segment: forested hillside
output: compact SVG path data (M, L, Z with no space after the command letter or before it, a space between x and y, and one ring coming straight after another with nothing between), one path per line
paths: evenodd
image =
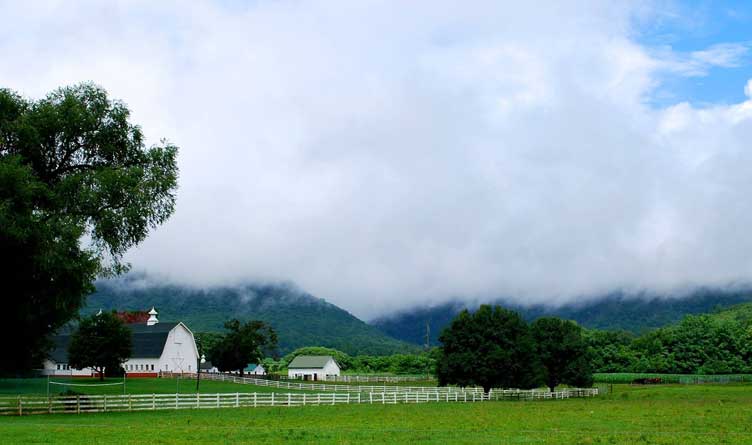
M279 335L279 351L283 354L302 346L323 346L335 348L351 354L384 354L415 351L416 347L389 337L339 307L289 286L281 285L248 285L236 287L215 287L202 289L166 284L154 284L137 275L131 274L121 279L96 283L97 292L89 297L83 313L91 313L100 310L147 310L153 306L158 309L160 321L184 321L194 332L211 331L222 331L223 323L230 318L262 320L272 325Z
M572 320L587 328L607 330L621 330L639 334L677 322L686 315L713 312L744 302L752 301L752 292L731 292L707 290L699 290L684 298L662 298L655 296L615 294L608 295L587 304L562 306L557 308L541 306L526 307L508 303L502 300L494 303L519 312L529 321L545 315L550 315ZM435 345L442 329L467 305L461 303L454 302L428 308L418 308L375 320L371 323L389 336L419 345L425 344L426 324L430 325L431 344ZM752 306L747 306L747 310L752 313Z

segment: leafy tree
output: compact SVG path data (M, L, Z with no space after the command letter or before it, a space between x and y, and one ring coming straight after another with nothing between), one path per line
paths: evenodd
M550 390L554 391L556 386L563 383L581 387L593 385L593 378L587 344L582 335L582 329L574 322L553 317L545 317L537 320L531 325L531 331L536 343L536 351L543 367L545 381Z
M38 366L50 346L49 335L78 314L86 295L94 290L92 283L96 277L121 273L129 267L120 260L126 251L143 240L150 229L162 223L173 213L177 183L176 147L166 143L146 149L141 129L129 122L129 110L122 102L110 100L103 89L92 84L81 84L59 89L40 100L28 100L7 89L0 89L0 280L5 290L3 304L7 316L0 327L1 338L13 338L0 358L0 368L6 373Z
M114 369L119 370L124 362L132 355L132 333L130 328L126 325L113 313L103 313L82 319L77 329L71 337L68 353L69 364L74 368L81 369L89 367L99 373L100 381L104 379L105 371Z
M209 355L210 359L215 366L222 371L238 371L242 377L245 367L250 363L260 363L265 355L269 354L276 350L277 342L277 335L272 327L261 321L253 320L242 323L236 318L225 323L225 328L229 331L220 338L215 344Z
M462 386L480 385L486 392L495 387L533 388L540 383L540 364L535 354L535 344L527 323L515 312L509 311L497 306L482 305L474 314L464 309L440 335L439 339L442 344L441 353L436 369L439 385L454 384Z

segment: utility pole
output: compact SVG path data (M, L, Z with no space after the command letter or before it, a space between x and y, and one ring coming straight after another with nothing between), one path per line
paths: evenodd
M430 319L426 319L426 323L425 325L426 329L425 338L425 342L426 364L426 370L427 380L431 379L430 378L430 370L428 358L429 353L430 349Z

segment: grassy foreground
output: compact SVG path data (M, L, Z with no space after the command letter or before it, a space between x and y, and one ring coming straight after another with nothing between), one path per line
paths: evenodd
M464 443L494 444L563 443L590 444L729 444L752 443L752 385L715 385L635 387L615 385L613 394L593 399L533 402L442 403L413 405L347 405L312 407L202 410L74 415L50 415L0 418L0 435L5 443L142 443L148 438L150 443L310 443L343 444L422 443L431 444Z

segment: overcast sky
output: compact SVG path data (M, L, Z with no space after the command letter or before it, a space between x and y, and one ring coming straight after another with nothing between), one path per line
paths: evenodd
M127 256L135 268L176 282L205 285L255 281L288 281L366 318L417 304L438 303L453 298L481 299L503 296L530 303L580 301L616 289L677 292L699 285L724 285L752 282L752 7L741 2L537 1L241 1L219 2L155 1L0 1L0 85L36 98L61 85L92 80L128 104L152 144L165 137L180 147L180 188L176 215Z

